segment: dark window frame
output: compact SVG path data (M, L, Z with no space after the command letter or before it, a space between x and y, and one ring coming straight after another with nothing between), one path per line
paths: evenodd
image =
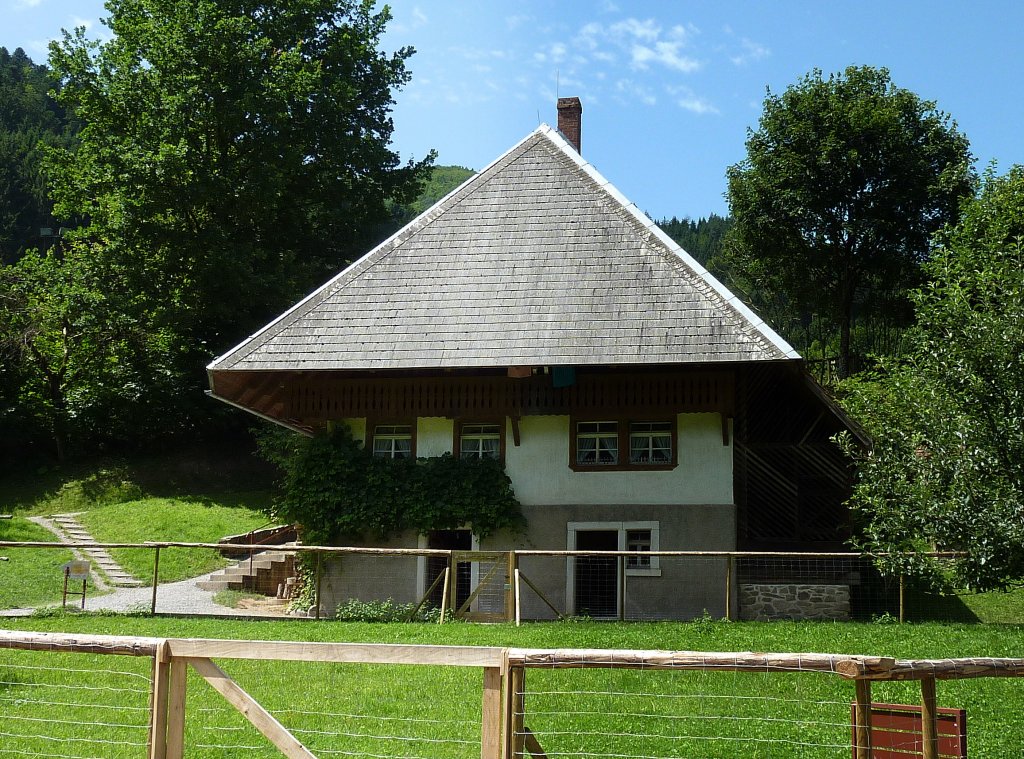
M606 415L570 416L569 425L569 467L575 472L641 471L669 471L678 467L678 415L672 414L669 418L648 416L628 417ZM582 464L577 462L578 444L578 425L596 422L613 422L617 423L618 464ZM668 423L670 427L672 453L670 462L665 463L630 462L630 425L634 423Z
M453 441L452 452L454 457L462 458L461 446L463 426L480 425L496 425L499 429L499 454L497 460L504 464L506 456L506 425L504 416L500 419L473 417L455 418L453 428Z

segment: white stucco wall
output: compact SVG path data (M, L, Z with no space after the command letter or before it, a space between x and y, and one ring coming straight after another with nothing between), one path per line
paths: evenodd
M721 417L716 413L678 414L678 467L668 471L573 471L569 466L570 421L568 416L526 416L520 420L520 447L514 445L510 421L506 423L506 466L518 499L523 505L622 504L733 504L732 444L722 445ZM438 417L417 419L416 456L430 457L452 452L454 420ZM365 439L366 419L346 419L356 439Z
M510 430L506 448L506 468L512 480L517 498L524 505L611 504L731 504L733 500L732 447L722 443L721 417L716 413L678 414L678 467L669 471L596 471L576 472L569 468L569 416L546 416L524 417L520 422L521 446L512 445Z

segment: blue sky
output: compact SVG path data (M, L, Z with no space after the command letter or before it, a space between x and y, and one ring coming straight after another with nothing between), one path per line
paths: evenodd
M968 3L932 0L838 2L783 0L777 2L616 0L570 1L397 0L390 3L394 17L383 42L387 50L410 44L418 50L410 61L413 81L395 96L395 146L405 158L423 156L430 148L438 149L440 163L482 168L542 122L555 123L555 93L583 100L583 154L629 198L655 218L727 213L725 169L744 157L746 129L757 124L766 87L779 93L815 67L829 73L854 65L886 66L897 84L935 102L966 132L981 168L995 161L1000 172L1024 160L1024 3L1007 0ZM60 36L60 29L85 23L91 36L102 36L102 4L93 0L1 0L0 46L23 47L36 60L44 59L47 40Z

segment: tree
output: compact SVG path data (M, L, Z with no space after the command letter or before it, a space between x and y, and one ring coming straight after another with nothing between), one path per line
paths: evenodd
M8 371L18 379L16 408L48 433L58 460L67 458L70 439L86 437L101 425L109 428L115 407L131 399L153 367L140 367L139 358L148 354L142 343L151 337L132 323L116 305L116 288L110 288L86 245L78 244L61 251L54 250L44 253L29 249L15 264L0 266L0 354Z
M893 84L886 69L851 67L825 80L817 69L777 96L768 91L758 129L748 131L746 160L728 169L728 197L735 222L732 261L760 287L781 295L797 313L824 317L839 336L839 375L848 375L851 364L851 335L855 319L905 312L906 292L919 283L920 264L928 255L931 236L956 218L961 200L970 195L976 183L967 139L935 104Z
M203 366L365 249L388 216L388 201L409 202L433 158L403 165L390 147L392 91L410 78L405 66L411 47L389 55L378 49L389 11L374 13L372 1L282 0L276 3L208 0L110 0L106 22L114 36L104 44L87 40L82 29L51 45L51 64L62 85L59 100L85 123L75 149L54 150L49 157L58 216L88 220L73 236L85 242L126 295L115 304L127 317L161 338L147 343L166 352L177 378L168 389L181 397L202 400Z
M859 476L852 503L864 522L863 543L872 550L910 550L933 546L967 553L956 565L955 582L980 589L999 587L1024 577L1024 168L1016 167L1003 177L988 176L979 197L966 206L961 222L942 235L940 248L924 268L929 282L914 296L918 324L910 333L912 349L906 361L890 366L877 378L849 383L847 405L867 425L875 445L859 458Z
M34 63L20 47L13 54L0 46L0 263L16 261L28 247L41 245L47 242L40 233L41 229L54 227L43 164L44 157L41 145L68 144L73 129L67 122L63 109L50 97L49 91L57 85L46 67Z

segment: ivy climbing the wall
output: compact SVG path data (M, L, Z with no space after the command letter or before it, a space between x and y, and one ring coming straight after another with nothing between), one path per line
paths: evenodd
M519 530L525 522L502 462L489 459L465 460L449 455L415 460L375 458L354 438L346 425L337 425L332 429L310 437L275 429L260 435L260 451L283 471L282 494L271 507L272 518L302 525L305 542L312 544L348 543L368 539L386 539L408 530L420 531L469 528L481 538L503 529Z

